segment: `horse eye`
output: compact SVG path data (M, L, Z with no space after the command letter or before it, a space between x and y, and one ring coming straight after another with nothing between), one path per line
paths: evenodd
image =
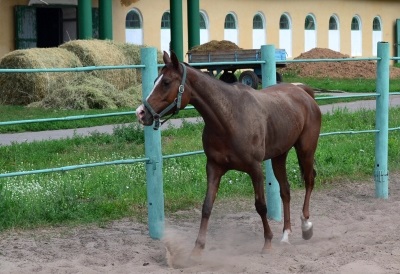
M167 79L166 78L163 82L163 86L168 87L170 85L171 81Z

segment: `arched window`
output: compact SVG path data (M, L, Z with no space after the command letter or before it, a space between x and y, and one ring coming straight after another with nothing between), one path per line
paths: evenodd
M373 19L372 34L372 52L373 56L377 56L377 48L378 42L382 41L382 33L381 22L381 18L377 16Z
M266 44L266 37L265 22L265 18L264 16L260 11L253 16L253 29L252 31L253 49L260 49L261 46Z
M125 37L125 41L132 44L143 45L143 39L142 18L139 10L135 9L133 9L128 12L126 16Z
M164 12L163 16L162 14L161 25L161 29L170 29L170 13L168 12Z
M260 14L256 14L253 18L253 29L263 29L263 22L262 18Z
M168 12L164 12L161 19L161 51L165 51L169 52L170 48L171 35L170 32L171 25L170 18L170 12L166 11Z
M290 18L288 14L285 13L281 15L279 23L279 29L280 27L279 34L279 48L281 49L285 49L286 53L287 53L287 57L292 57L292 36L291 23Z
M126 29L140 29L141 27L141 20L139 15L137 11L133 10L129 11L126 17Z
M290 29L289 17L288 19L287 15L283 14L282 16L281 14L280 21L280 28L281 30L286 29Z
M353 17L352 19L351 26L351 30L356 31L356 30L360 30L359 21L357 17Z
M207 15L205 11L200 11L200 44L203 44L208 42L209 40L208 19Z
M224 40L230 41L236 44L238 44L238 37L237 24L237 20L236 16L232 13L228 13L225 18L224 29Z
M381 23L378 17L375 17L373 20L373 31L381 31Z
M204 29L208 28L206 26L206 22L203 14L201 12L200 14L200 22L199 20L200 29Z
M351 25L351 56L362 56L362 29L360 17L357 15L352 18Z
M338 30L338 24L336 18L333 16L331 16L329 20L329 30Z
M226 29L236 29L236 21L233 15L231 14L227 14L225 18L225 22L224 27Z
M316 47L317 46L316 33L316 23L315 18L312 14L308 14L305 19L304 32L304 50L307 51L308 51Z
M340 38L339 25L339 21L337 15L332 15L329 19L329 29L328 33L329 33L328 39L329 45L329 49L339 52L340 52Z
M307 15L305 21L305 30L315 30L315 24L314 19L311 15Z

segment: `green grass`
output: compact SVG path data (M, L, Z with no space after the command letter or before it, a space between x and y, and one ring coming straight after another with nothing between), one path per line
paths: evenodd
M144 162L135 164L106 166L65 172L61 172L5 178L0 179L0 230L15 228L27 228L41 226L95 222L103 222L124 217L133 217L145 222L147 218L146 195L146 184ZM113 135L97 134L87 137L75 137L70 139L18 144L0 147L0 173L27 170L32 170L122 159L144 158L143 133L141 128L133 124L129 126L117 127ZM317 187L321 187L343 180L363 180L372 176L374 163L374 134L359 134L357 135L338 135L321 137L316 157ZM165 207L167 213L200 206L206 190L205 155L197 155L163 160ZM163 155L199 150L202 150L201 139L202 125L185 124L183 128L162 131ZM324 115L322 132L367 129L374 129L374 111L361 111L354 113L343 111L337 111L332 114ZM252 199L254 192L247 174L231 171L223 177L218 198L246 197ZM389 134L389 158L391 171L398 170L400 155L400 133L396 131ZM295 154L291 150L288 160L288 175L293 189L301 188L302 184ZM390 126L394 127L400 125L400 108L390 110Z
M89 127L103 125L117 124L130 123L137 120L134 113L136 106L132 108L123 108L116 110L60 110L36 108L20 106L0 105L0 122L4 122L24 120L59 118L74 116L78 116L126 112L133 112L129 114L117 116L112 116L97 118L92 118L73 120L57 121L40 123L40 122L27 123L10 125L0 125L0 133L12 133L30 131L39 131L64 129ZM175 118L180 118L198 116L197 110L181 111Z

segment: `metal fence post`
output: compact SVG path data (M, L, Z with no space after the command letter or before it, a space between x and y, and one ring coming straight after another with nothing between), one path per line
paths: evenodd
M147 200L148 214L148 224L150 237L154 239L161 239L164 233L164 204L163 183L162 166L163 168L161 146L161 130L154 130L152 126L144 126L145 142L145 157L150 159L146 163ZM153 88L153 84L158 74L157 63L157 52L156 48L141 48L141 64L146 66L142 70L142 88L143 98L146 98Z
M376 134L375 145L375 165L374 169L375 187L375 194L376 198L381 198L388 199L388 143L389 111L389 44L386 42L378 42L377 49L377 56L381 59L377 61L377 68L376 91L378 94L376 101L376 129L379 130Z
M280 189L279 184L275 177L273 172L271 160L265 161L266 179L266 185L267 207L267 217L274 220L278 221L282 221L282 206L280 194ZM262 73L262 87L264 88L268 86L276 84L276 70L275 51L275 47L272 45L262 45L261 48L261 59L266 62L261 65Z

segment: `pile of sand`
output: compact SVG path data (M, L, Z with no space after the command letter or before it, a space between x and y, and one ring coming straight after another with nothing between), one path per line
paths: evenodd
M230 41L224 40L220 41L214 40L211 41L198 46L193 47L189 52L189 53L200 52L209 52L221 50L227 51L225 50L240 50L241 48L239 47L234 43Z
M296 63L289 63L286 68L282 68L278 71L283 75L288 74L296 75L302 77L332 78L339 78L354 79L361 78L372 79L376 78L376 61L342 61L340 62L318 62ZM315 48L305 52L294 58L295 59L332 59L349 58L349 56L336 51L324 48ZM391 67L390 72L390 78L396 78L400 77L400 69L395 67Z

